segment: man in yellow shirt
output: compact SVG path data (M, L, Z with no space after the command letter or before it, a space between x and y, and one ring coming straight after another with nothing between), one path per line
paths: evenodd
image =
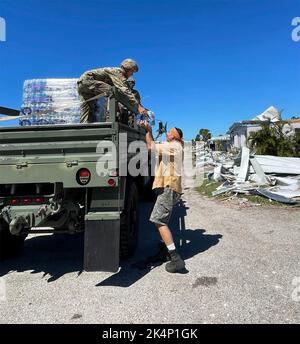
M148 125L143 125L147 132L146 137L147 146L149 150L155 150L159 162L156 164L155 177L152 189L156 189L158 195L151 215L150 219L156 226L162 239L161 247L157 255L153 257L153 262L171 260L166 265L166 271L173 273L182 271L185 267L185 263L179 254L176 249L171 231L168 225L172 212L173 208L179 200L182 192L181 182L183 153L183 132L178 128L172 128L167 135L167 141L161 144L156 144L153 139L151 127Z

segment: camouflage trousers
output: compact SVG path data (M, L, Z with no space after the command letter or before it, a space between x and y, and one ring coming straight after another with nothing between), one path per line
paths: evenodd
M80 120L81 123L90 123L94 122L93 117L95 110L97 100L93 100L88 102L85 101L96 96L103 93L108 93L111 89L111 85L107 84L107 83L91 79L84 79L79 81L78 82L78 92L81 100L80 111L81 115Z
M164 225L168 225L169 222L172 214L173 208L180 199L181 195L181 194L168 187L164 187L166 188L160 188L156 189L157 193L157 198L152 212L150 217L150 221L156 224Z

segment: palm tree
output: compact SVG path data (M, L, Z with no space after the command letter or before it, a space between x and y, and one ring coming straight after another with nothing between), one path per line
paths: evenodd
M206 129L202 128L201 130L200 128L199 135L202 141L203 140L205 142L206 142L211 138L211 134L209 129Z
M248 143L250 148L256 152L256 154L261 155L286 156L296 156L297 150L295 153L295 138L288 138L283 135L282 129L285 123L277 123L268 122L264 123L261 123L261 130L251 133L248 139Z

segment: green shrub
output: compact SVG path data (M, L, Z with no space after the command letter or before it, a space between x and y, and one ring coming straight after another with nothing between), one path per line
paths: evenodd
M289 122L283 122L277 123L267 122L261 124L261 130L251 133L248 139L248 143L249 147L253 150L259 155L268 155L288 157L300 157L300 134L299 132L294 135L289 137L285 136L282 130L284 125Z

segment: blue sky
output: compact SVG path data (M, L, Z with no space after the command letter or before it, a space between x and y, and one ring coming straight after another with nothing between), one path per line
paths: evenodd
M56 77L60 78L79 77L85 70L105 66L117 66L125 57L132 57L139 62L140 72L136 74L137 88L141 91L144 105L154 111L158 118L183 129L186 139L194 138L199 128L208 128L216 135L224 133L233 122L251 118L271 105L285 109L284 116L300 115L300 42L294 42L291 38L292 27L291 22L294 17L300 17L300 0L188 0L182 1L172 0L58 0L0 0L0 16L6 20L7 42L0 42L0 105L17 108L21 106L23 80L33 78Z

